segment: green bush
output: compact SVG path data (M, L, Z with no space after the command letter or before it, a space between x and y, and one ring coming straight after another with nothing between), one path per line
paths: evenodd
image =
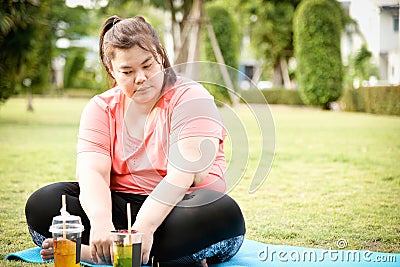
M265 100L270 104L298 105L305 105L301 98L299 90L290 90L282 88L277 88L269 90L255 90L241 91L240 93L242 102L264 104Z
M216 5L208 5L206 10L216 36L217 41L226 65L231 67L237 69L239 65L240 41L237 25L233 17L226 8ZM231 101L229 94L226 88L218 85L207 84L206 89L214 96L217 101L228 103ZM205 32L203 32L205 40L207 40L204 44L204 58L206 61L217 62L211 42L209 39L208 33L206 28L204 28ZM236 73L231 73L232 82L238 79Z
M83 49L74 49L74 51L73 49L68 57L67 56L64 72L64 87L67 88L80 87L76 84L78 83L77 78L78 73L84 68L86 58L85 57L85 50Z
M230 66L237 69L239 65L240 43L240 39L238 36L238 28L234 19L232 15L224 8L220 6L210 6L207 8L207 12L212 25L222 54L226 65ZM211 42L207 41L204 45L205 51L205 56L207 60L211 61L216 62L216 60Z
M379 86L375 87L364 87L357 89L347 89L343 96L340 100L340 104L345 111L365 112L370 113L376 114L395 115L400 115L400 86Z
M329 102L335 101L341 96L343 79L343 68L341 58L340 42L342 25L340 8L334 0L308 0L300 3L296 10L293 21L294 41L294 50L298 65L296 71L296 75L304 102L309 105L321 106L327 109Z

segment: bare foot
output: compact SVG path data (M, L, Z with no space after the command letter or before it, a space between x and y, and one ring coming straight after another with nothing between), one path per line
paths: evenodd
M48 260L53 259L54 255L54 246L53 239L51 238L47 238L49 239L45 239L42 244L42 249L40 252L41 256L43 260Z
M201 262L202 266L204 267L208 267L208 265L206 261L206 259L203 259Z

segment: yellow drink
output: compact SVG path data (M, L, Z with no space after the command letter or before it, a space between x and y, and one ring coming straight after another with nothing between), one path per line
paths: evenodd
M132 245L115 245L114 248L114 267L131 267L132 265Z
M55 267L78 267L80 266L80 262L76 263L76 243L72 241L64 239L60 239L58 240L54 240L54 259Z

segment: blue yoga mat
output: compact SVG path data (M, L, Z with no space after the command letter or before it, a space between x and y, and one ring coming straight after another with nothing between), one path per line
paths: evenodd
M251 267L266 266L270 267L293 266L309 266L328 267L332 266L353 267L400 267L400 254L374 252L361 250L328 250L311 248L266 244L246 239L238 253L228 262L220 264L210 264L209 267L243 267L247 266ZM40 248L36 247L10 254L6 256L6 260L19 260L36 263L44 263L40 255ZM83 267L84 266L111 267L108 265L94 265L82 262Z

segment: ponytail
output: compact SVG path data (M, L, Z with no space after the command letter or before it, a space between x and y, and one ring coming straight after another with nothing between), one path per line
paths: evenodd
M117 23L122 20L117 16L116 15L109 17L103 24L100 33L99 52L100 58L102 63L105 68L106 71L111 78L112 76L109 65L111 64L109 57L106 55L105 50L106 49L104 45L105 34Z

